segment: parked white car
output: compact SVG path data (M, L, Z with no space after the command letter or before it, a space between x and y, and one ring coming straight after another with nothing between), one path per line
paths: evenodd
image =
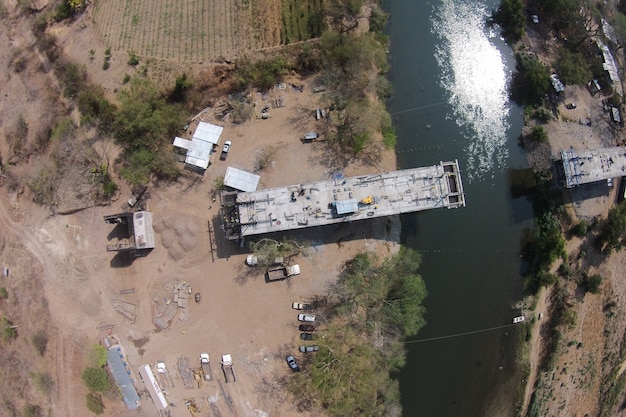
M309 314L299 314L298 316L298 320L304 322L315 322L315 315Z

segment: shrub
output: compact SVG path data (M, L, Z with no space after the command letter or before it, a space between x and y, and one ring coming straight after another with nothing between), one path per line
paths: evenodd
M583 56L580 52L573 52L566 48L559 48L559 55L555 64L560 79L563 83L573 85L584 85L592 76L589 66Z
M90 348L90 353L89 358L92 365L96 367L102 367L106 364L107 356L107 350L102 345L98 344L93 344Z
M48 338L47 334L44 330L40 330L35 333L32 338L32 342L34 346L40 355L43 356L45 353L47 348Z
M35 385L40 392L47 396L51 394L54 387L54 380L50 374L46 372L36 373L32 374Z
M89 367L84 369L81 376L83 381L88 388L93 391L102 392L107 390L110 386L108 375L107 371L103 368Z
M572 233L576 236L580 237L584 237L586 234L588 229L588 225L586 221L583 220L579 222L572 228Z
M602 278L599 274L595 274L590 276L585 275L583 282L584 286L587 291L593 294L598 294L600 291L600 286L602 282Z
M125 74L123 79L122 82L123 84L127 84L130 81L131 77L129 74Z
M102 399L101 395L97 393L88 393L86 396L86 405L89 410L95 414L99 415L103 414L105 408Z
M535 125L537 126L534 126L531 132L528 136L528 138L534 142L540 143L544 143L548 141L548 136L543 127L539 125Z
M133 52L129 52L129 61L126 63L131 66L135 66L138 65L139 61L139 60L135 53Z
M103 64L102 69L104 70L108 70L110 67L110 61L107 59L106 58L103 62Z
M8 294L9 296L7 289L3 287L0 287L0 300L3 300L8 299Z
M41 408L37 405L32 405L28 404L23 407L22 412L22 417L39 417L43 416Z
M17 330L13 327L13 323L6 317L3 317L0 323L2 341L6 342L10 342L17 338Z

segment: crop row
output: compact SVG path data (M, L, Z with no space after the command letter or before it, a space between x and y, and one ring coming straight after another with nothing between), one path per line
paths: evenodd
M139 56L181 61L201 61L215 59L223 55L229 55L248 42L244 39L237 39L237 0L118 0L111 0L104 2L97 2L94 14L94 25L103 43L114 50L134 52Z

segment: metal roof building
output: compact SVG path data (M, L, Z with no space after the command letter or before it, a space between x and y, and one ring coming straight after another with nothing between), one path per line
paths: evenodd
M257 189L260 178L260 176L252 173L228 166L224 178L224 185L241 191L248 192L254 191Z
M220 137L224 127L200 121L194 133L191 141L183 138L175 137L173 144L175 146L187 150L185 163L189 165L203 169L207 169L214 149L219 143Z
M247 236L365 219L438 208L453 208L465 206L465 200L458 161L440 163L434 166L353 177L335 176L332 180L247 192L225 192L220 195L222 201L220 211L222 226L227 238L233 240Z
M565 176L565 184L566 188L572 188L584 184L607 180L626 175L626 147L615 147L613 148L604 148L592 150L561 150L561 159Z
M138 408L140 398L132 382L130 375L130 371L127 363L125 363L121 348L119 345L112 345L107 351L107 364L116 383L119 387L124 401L128 409L134 410Z

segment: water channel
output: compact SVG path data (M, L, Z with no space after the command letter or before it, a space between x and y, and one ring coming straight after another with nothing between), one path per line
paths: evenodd
M398 136L399 168L431 165L442 161L458 159L463 175L467 207L454 210L435 210L407 215L402 218L403 242L424 254L420 272L426 282L429 294L425 303L427 324L408 345L407 364L400 378L404 415L433 417L514 416L514 392L520 375L514 361L520 330L513 327L424 342L418 340L507 325L518 312L511 307L521 295L523 265L519 257L520 235L524 229L532 227L532 206L526 198L515 198L511 191L511 179L515 171L527 168L526 157L517 144L522 125L521 109L508 100L508 84L514 64L512 53L495 32L486 27L485 20L499 0L386 0L382 4L390 14L388 31L391 42L389 58L392 68L390 76L395 91L388 104Z

